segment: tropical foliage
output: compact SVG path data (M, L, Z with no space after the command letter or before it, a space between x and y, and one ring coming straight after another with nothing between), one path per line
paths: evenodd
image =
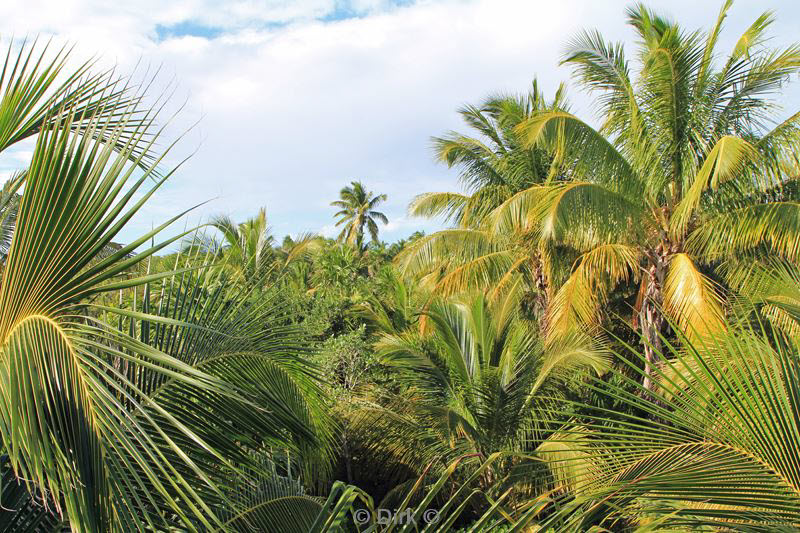
M770 13L760 16L724 55L718 49L730 1L708 31L691 31L639 4L627 12L637 39L635 54L591 31L570 40L564 60L602 113L598 128L571 113L563 86L548 100L537 82L524 96L496 96L459 111L470 133L449 132L432 140L438 159L458 171L465 193L423 192L410 204L412 215L441 218L450 228L386 244L377 238L384 196L354 181L335 200L338 239L305 234L274 239L264 209L243 223L218 215L201 227L165 233L186 211L120 245L121 230L180 168L166 165L172 147L163 99L147 94L150 79L135 83L37 43L10 43L0 78L0 153L28 138L34 147L30 164L5 182L0 201L0 532L99 531L365 532L416 531L792 531L800 529L800 300L798 179L799 113L781 115L776 106L786 82L800 70L800 46L769 48Z

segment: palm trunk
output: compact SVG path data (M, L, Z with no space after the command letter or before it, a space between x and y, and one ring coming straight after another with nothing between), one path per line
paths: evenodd
M542 260L542 253L536 252L532 258L533 283L536 293L534 299L535 310L539 317L539 324L540 332L544 338L548 328L549 287L547 278Z
M647 283L644 296L639 313L639 323L643 339L645 359L643 386L645 390L652 391L654 387L653 376L653 369L657 356L661 351L661 335L665 321L662 310L663 302L663 288L667 267L667 248L660 243L649 255L650 263L646 271Z
M363 246L363 235L360 230L356 238L356 248L359 256L363 256L364 249Z
M349 448L347 434L346 429L343 433L342 450L345 460L346 480L348 484L353 484L352 465L352 461Z

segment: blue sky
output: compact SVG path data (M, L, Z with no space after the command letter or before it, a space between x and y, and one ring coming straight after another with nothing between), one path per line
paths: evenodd
M98 56L102 65L116 65L121 72L131 71L138 63L161 68L160 84L177 86L173 102L186 105L171 130L175 136L199 120L171 155L172 162L195 152L121 237L130 238L183 208L211 199L188 223L198 223L211 214L227 213L241 220L265 205L276 237L310 231L333 235L331 202L351 179L363 180L370 189L390 196L385 208L391 224L381 232L390 241L420 229L432 230L437 224L407 217L406 208L411 197L421 192L458 189L457 174L432 160L429 137L460 128L457 108L495 93L526 91L535 75L550 94L561 81L569 81L569 71L557 65L566 40L581 28L597 28L610 40L630 41L633 37L624 24L625 1L571 0L556 2L525 0L431 0L417 1L355 0L262 1L154 0L115 4L102 0L6 0L0 4L0 35L51 35L61 41L75 43L75 58ZM721 45L727 49L758 14L767 8L777 12L773 44L778 47L800 37L800 4L795 0L738 1L731 10ZM710 26L722 2L660 0L645 3L693 28ZM24 145L0 161L1 173L24 166L31 150ZM789 86L782 102L788 111L800 109L800 86ZM568 95L580 113L591 114L591 102L572 86Z

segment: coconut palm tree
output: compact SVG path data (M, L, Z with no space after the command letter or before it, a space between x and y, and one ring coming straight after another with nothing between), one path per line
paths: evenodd
M467 194L444 192L423 193L414 199L408 209L412 215L430 217L441 216L461 228L477 228L487 214L514 194L546 179L551 169L552 156L538 146L525 146L524 141L515 128L533 113L545 109L564 106L564 86L559 87L553 101L548 101L539 87L538 80L534 80L530 91L526 94L506 96L494 96L486 99L480 106L468 105L458 110L464 123L473 130L469 135L451 131L444 136L431 139L437 160L459 170L459 178Z
M228 216L216 216L210 222L210 226L220 232L222 236L222 243L214 241L205 244L204 248L213 249L224 263L226 269L233 273L234 277L241 281L250 282L257 280L262 280L266 272L272 268L275 257L275 253L273 248L275 241L267 221L266 210L262 206L256 216L241 223L237 224Z
M422 297L415 289L415 285L398 274L394 268L386 267L376 276L380 284L378 289L364 300L358 308L358 314L362 316L370 333L389 334L401 334L412 330L418 325L419 319L418 311L421 306Z
M451 132L443 137L432 139L438 160L460 170L460 179L467 193L434 192L418 195L408 208L413 216L443 217L456 226L419 239L398 256L397 263L403 274L420 277L435 293L447 295L478 287L492 290L493 297L498 297L521 277L537 301L538 315L543 315L553 269L558 268L555 251L541 245L539 241L519 232L496 232L487 222L487 215L518 192L559 176L551 176L553 155L541 146L526 146L516 127L535 112L565 106L563 86L559 88L552 101L547 101L535 79L531 91L524 95L490 97L479 106L466 106L459 111L465 124L473 131L469 134Z
M383 194L375 196L371 191L367 191L361 182L353 181L350 186L344 187L340 192L340 200L335 201L330 204L341 209L334 216L339 218L335 226L344 226L336 240L344 241L353 246L360 252L364 249L363 240L365 226L373 242L378 242L378 228L376 220L388 225L388 220L385 214L375 210L379 205L387 200L387 195Z
M635 315L651 362L658 351L667 313L679 327L700 335L722 328L723 303L707 268L745 253L765 251L795 262L800 250L800 205L791 183L800 175L800 168L794 155L800 146L800 112L776 124L774 97L790 76L800 71L800 45L777 50L766 47L766 32L774 18L766 12L744 32L730 53L719 62L717 44L730 3L726 1L714 26L707 33L691 32L640 5L628 10L628 22L639 37L635 68L631 68L621 45L606 43L598 32L584 32L572 40L563 62L574 67L577 82L598 94L604 121L598 130L564 109L538 111L517 128L530 145L552 149L565 180L534 186L510 198L493 214L495 232L522 231L553 245L570 247L580 254L570 275L552 299L548 319L549 334L560 335L578 325L596 322L604 298L614 286L635 278L639 286Z

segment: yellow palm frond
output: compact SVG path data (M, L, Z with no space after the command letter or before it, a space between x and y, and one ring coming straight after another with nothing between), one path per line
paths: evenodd
M577 266L568 279L555 294L549 306L547 322L548 326L548 338L560 338L579 328L596 324L600 317L600 306L611 288L637 274L640 254L637 248L620 244L606 244L597 247L582 255L577 261Z
M676 235L681 235L685 230L692 215L699 204L703 193L709 189L716 189L722 183L734 178L743 171L745 166L757 153L754 147L744 139L728 135L720 138L709 152L702 165L696 174L693 182L676 208L671 220L671 231Z
M715 284L698 270L691 258L686 253L678 253L671 258L664 286L664 299L665 309L685 334L691 338L702 336L721 330L723 326L724 311L722 299Z

